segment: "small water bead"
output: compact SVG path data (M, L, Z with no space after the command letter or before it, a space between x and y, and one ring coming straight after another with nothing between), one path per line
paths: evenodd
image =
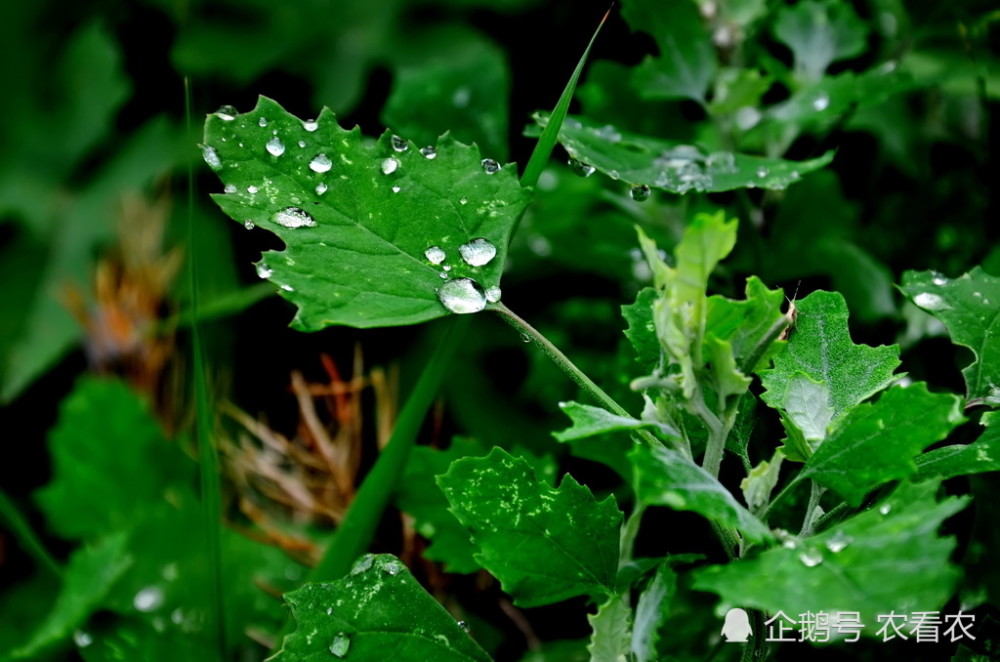
M569 158L567 163L572 171L579 176L584 177L590 177L597 169L593 166L582 162L574 158Z
M202 148L203 157L207 165L214 170L219 170L222 166L221 159L219 156L217 151L212 147L207 145Z
M224 188L224 193L231 194L235 193L237 192L237 188L236 186L231 184L227 184Z
M249 194L254 195L259 192L259 188L255 186L251 185L252 186L248 186L246 190Z
M481 166L486 174L491 175L496 173L500 171L501 167L499 163L492 159L486 158L481 161Z
M496 247L488 240L484 238L477 238L472 240L468 243L460 246L459 251L463 260L471 266L484 266L495 258L497 251Z
M319 195L323 195L328 189L328 185L323 182L319 182L315 188L315 192Z
M281 285L280 286L280 290L281 289L288 292L294 292L294 288L291 286L287 284L283 284Z
M392 560L385 561L382 565L382 570L391 576L395 576L399 574L404 568L403 564L396 560L392 559Z
M329 648L331 654L339 658L344 658L348 653L350 646L350 638L344 633L339 633L334 639Z
M439 273L439 278L444 279L442 280L447 280L450 276L447 271L443 271Z
M87 631L77 629L73 635L73 640L76 646L80 648L85 648L93 644L94 639Z
M621 141L622 137L621 133L612 125L607 125L593 130L594 134L607 141L613 143L617 143Z
M800 561L807 567L814 567L819 565L823 562L824 558L821 552L815 549L810 549L800 552L799 557Z
M461 620L457 621L458 628L459 626L464 632L469 633L470 629L469 625L464 621Z
M263 260L255 265L256 267L256 272L259 278L264 279L270 278L273 274L273 271Z
M449 265L444 265L442 268L444 272L448 272L453 268Z
M491 303L497 303L501 298L502 293L500 288L497 286L492 286L486 289L485 294L487 301Z
M359 558L352 567L350 571L350 575L356 575L365 572L371 568L375 559L375 555L368 553Z
M384 174L390 174L396 171L399 166L399 162L394 158L388 158L383 160L381 164L381 169Z
M266 150L275 157L282 155L285 151L285 147L281 140L277 137L274 137L266 143Z
M487 301L481 286L474 280L470 278L459 278L445 282L437 291L440 302L451 312L458 314L467 314L479 312L485 308Z
M880 514L887 515L891 512L892 508L891 504L886 503L880 506L879 509Z
M392 135L390 139L390 143L393 150L397 152L406 152L409 148L409 143L405 139L401 137L396 135Z
M428 159L435 159L437 156L436 148L432 146L425 146L419 150L424 157Z
M306 142L303 140L299 140L297 144L298 144L299 148L305 148L306 146Z
M311 119L303 122L303 128L308 132L315 132L318 128L318 123L315 119Z
M315 221L307 211L297 207L288 207L276 213L273 220L284 227L292 229L304 227L312 227L316 225Z
M830 98L825 92L821 92L812 102L812 106L815 111L820 112L828 108L830 103Z
M947 278L939 274L938 274L933 277L932 281L934 285L941 286L945 285L949 282Z
M255 228L255 224L252 220L248 219L244 221L244 225L245 229L249 230L253 230Z
M756 169L756 174L758 178L766 178L769 174L769 170L766 166L761 166Z
M225 121L229 121L234 120L237 115L239 114L236 108L230 105L222 105L214 114L215 116Z
M468 106L471 98L471 93L468 87L459 87L454 93L452 99L453 105L457 108L464 108Z
M332 160L324 154L319 154L310 161L309 166L310 169L315 172L320 173L328 172L332 167Z
M133 605L136 610L142 612L149 612L158 608L163 604L164 598L163 590L157 586L150 586L142 589L135 594L133 601Z
M263 117L260 117L258 123L260 127L266 127L268 123L267 119Z
M432 264L437 265L442 263L445 259L446 255L443 249L436 245L434 245L426 249L424 253L425 258Z
M629 192L632 199L638 202L646 201L651 195L651 190L649 186L645 185L638 185L632 187Z
M459 201L461 205L465 205L468 203L468 199L464 197L461 197Z
M832 553L839 553L848 547L853 540L853 538L840 530L831 538L826 542L826 546Z
M400 192L401 188L400 186L396 185L391 188L393 193L397 193Z

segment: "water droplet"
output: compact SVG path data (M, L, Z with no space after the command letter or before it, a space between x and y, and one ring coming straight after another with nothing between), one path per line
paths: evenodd
M370 553L364 555L357 560L350 570L350 575L357 575L370 569L374 563L375 555Z
M392 576L398 575L404 568L403 564L393 558L384 562L381 567L383 571Z
M761 166L757 168L756 173L757 177L763 179L769 175L769 170L766 166Z
M469 633L470 629L469 625L464 621L461 620L457 621L458 628L459 626L464 632Z
M737 127L743 131L747 131L755 126L760 122L762 115L756 108L749 106L744 106L737 110L734 117Z
M527 343L531 342L531 337L526 333L521 333L520 337L522 342Z
M297 143L300 148L305 148L306 146L306 142L303 140L299 140L298 143Z
M220 169L222 165L218 152L212 147L205 145L202 149L204 159L207 165L214 170Z
M488 302L493 303L500 301L502 292L498 286L491 286L485 290L485 295Z
M285 150L285 146L278 137L274 137L266 143L266 150L274 156L279 156L283 154Z
M328 189L328 185L323 182L319 182L315 188L315 192L319 195L324 194Z
M579 176L584 177L590 177L597 169L593 166L582 162L574 158L570 158L567 162L572 171Z
M409 148L409 143L405 139L401 137L396 135L392 135L390 141L392 149L397 152L406 152Z
M468 199L464 197L461 197L459 201L461 205L465 205L468 203Z
M463 260L471 266L483 266L487 264L496 256L497 250L495 246L488 240L484 238L477 238L472 240L468 243L460 246L459 251Z
M288 207L276 213L273 219L278 224L291 229L305 227L312 227L316 225L314 220L309 213L302 209L297 207Z
M446 280L450 277L449 276L448 272L444 271L443 271L439 273L439 277Z
M339 633L334 639L329 648L330 652L335 656L339 658L344 658L348 653L350 646L350 639L345 633Z
M315 132L318 128L318 123L315 119L311 119L303 122L303 128L308 132Z
M396 185L391 188L393 193L397 193L400 192L401 188L400 186Z
M232 105L222 105L214 114L215 116L225 121L232 121L239 113Z
M887 515L891 512L892 508L891 504L885 503L887 504L882 504L879 508L879 512L883 515Z
M236 186L231 184L227 184L224 188L224 193L231 194L235 193L237 192L237 188Z
M826 542L826 546L832 553L839 553L849 546L852 541L853 543L853 538L842 531L844 530L840 530Z
M396 171L399 166L399 162L394 158L388 158L383 160L381 164L381 169L384 174L390 174Z
M427 260L432 264L437 265L442 263L446 257L445 251L438 246L434 245L426 249L424 253Z
M162 589L157 586L150 586L142 589L135 594L133 601L133 605L136 610L142 612L149 612L158 608L163 604L164 596Z
M86 631L78 629L73 633L73 642L80 648L85 648L89 646L93 643L93 637Z
M454 93L452 99L453 105L458 108L464 108L468 106L471 98L471 91L466 87L459 87Z
M479 312L485 308L487 302L481 286L474 280L469 278L461 278L447 281L437 291L440 302L450 311L457 314L466 314Z
M247 187L247 192L252 195L254 195L259 192L259 188L251 185Z
M937 310L950 309L950 307L942 297L936 294L926 292L917 294L913 299L913 302L919 307L930 310Z
M496 161L492 159L486 158L481 161L481 165L485 173L492 175L501 170L500 164Z
M948 283L948 279L942 275L936 274L932 280L933 284L939 286L943 286Z
M645 185L638 185L632 187L629 192L632 199L638 202L646 201L651 195L651 189Z
M445 272L451 271L450 270L453 268L449 265L445 265L442 267Z
M332 160L324 154L319 154L310 161L309 166L312 171L319 173L323 173L329 171L332 167Z
M435 159L437 156L436 148L432 146L425 146L419 150L424 157L428 159Z
M281 284L279 289L289 292L293 292L294 288L291 286L287 284Z
M800 561L807 567L814 567L819 565L823 562L824 558L821 552L815 549L810 549L800 552L799 557Z
M815 111L819 112L824 110L828 108L830 103L830 99L828 95L824 92L820 92L812 102L812 106Z
M253 230L255 228L255 224L252 220L248 219L244 221L244 225L245 229L249 230Z
M266 127L268 123L267 119L263 117L260 117L258 123L260 127Z

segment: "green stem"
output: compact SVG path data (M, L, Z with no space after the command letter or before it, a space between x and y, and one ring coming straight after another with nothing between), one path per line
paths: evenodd
M17 507L4 491L0 488L0 519L6 521L8 529L20 543L24 550L34 557L39 564L57 577L62 577L63 571L62 567L48 551Z
M635 539L639 531L641 520L646 508L645 504L638 502L634 505L632 512L622 527L620 539L620 553L619 568L623 567L631 562L634 548Z
M811 485L811 489L807 509L799 536L802 537L807 537L811 535L815 529L816 522L818 519L814 514L817 510L822 496L825 491L816 481L810 481Z

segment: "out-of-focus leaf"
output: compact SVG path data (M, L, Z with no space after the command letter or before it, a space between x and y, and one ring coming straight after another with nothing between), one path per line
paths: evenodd
M778 11L774 31L777 38L791 48L795 56L796 68L812 79L819 79L831 63L861 54L865 50L868 27L857 15L849 3L815 0L806 0L791 6L784 6Z
M653 304L659 295L655 289L649 287L641 289L637 296L635 303L621 306L622 316L628 324L628 328L624 332L635 351L638 361L642 368L651 373L660 361L661 351L656 335L656 329L653 320Z
M686 145L621 131L610 125L601 126L584 118L570 117L564 123L559 135L559 141L573 158L591 166L615 180L621 180L633 186L641 185L680 194L690 191L705 192L719 192L742 188L783 189L800 179L803 175L823 167L833 159L833 151L808 161L792 161L718 151L710 152L693 145ZM541 126L547 125L547 117L536 112L534 119Z
M301 121L270 100L262 97L254 111L238 116L213 114L206 122L205 157L231 192L213 196L231 218L263 227L277 234L288 245L286 251L268 251L258 265L258 272L280 285L282 296L299 306L293 325L300 330L314 331L334 323L365 327L420 323L450 314L437 294L453 289L471 313L486 306L484 290L498 285L510 232L528 200L512 167L501 170L494 161L481 166L478 150L444 136L430 159L409 142L397 142L386 132L374 146L363 141L359 130L347 131L339 127L333 114L326 108L315 123Z
M530 606L548 604L579 595L602 597L610 595L614 587L619 551L618 537L622 516L611 496L598 502L588 489L567 475L558 488L552 488L536 479L530 465L523 459L514 457L495 447L487 457L461 459L453 462L447 474L439 477L438 482L450 502L452 512L471 533L473 542L479 550L474 558L500 580L504 590L513 596L516 604Z
M361 662L384 661L388 652L397 660L432 660L444 662L490 661L489 657L459 625L456 620L421 587L405 566L395 556L367 554L357 561L349 575L335 582L308 583L285 596L296 622L296 630L285 637L280 650L271 658L277 662L328 662L332 659L346 659Z
M587 616L592 629L591 639L587 649L590 654L590 662L618 662L627 658L630 649L631 635L631 624L632 610L627 600L622 596L616 595L607 602L600 606L596 614Z
M554 432L553 436L560 441L568 442L612 432L628 431L651 428L660 430L667 434L678 434L662 423L641 420L629 417L614 414L600 407L571 402L561 402L560 407L573 423L571 427L559 432Z
M773 489L777 484L780 474L780 469L784 456L782 449L778 447L770 461L762 461L750 471L746 478L741 481L741 491L748 506L755 515L759 515L761 510L769 503Z
M914 304L935 316L947 327L953 343L969 348L975 356L975 360L961 371L966 381L968 399L981 401L995 407L1000 406L1000 278L994 277L977 267L958 278L950 279L938 273L929 271L920 272L910 271L904 272L902 290Z
M798 90L788 99L769 108L764 115L764 120L773 120L781 124L798 124L805 127L820 126L831 123L854 107L877 107L891 97L918 88L918 84L910 75L898 70L893 63L886 63L860 74L849 71L833 76L826 76Z
M1000 412L988 412L982 416L981 424L986 428L977 440L969 444L954 444L935 449L919 456L915 459L918 469L918 479L945 479L961 475L966 475L996 471L1000 470L1000 427L997 423L1000 418Z
M668 563L661 563L657 569L653 578L640 595L637 603L631 637L631 650L638 662L654 662L657 658L657 643L661 636L660 630L668 620L670 604L676 594L676 574Z

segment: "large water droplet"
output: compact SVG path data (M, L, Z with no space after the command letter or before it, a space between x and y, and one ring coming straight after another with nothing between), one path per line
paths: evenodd
M381 164L381 169L384 174L390 174L396 171L399 166L399 162L394 158L388 158L383 160Z
M481 166L486 174L492 175L501 170L500 164L496 161L492 159L486 158L481 161Z
M572 171L579 176L584 177L590 177L597 169L593 166L582 162L574 158L569 158L567 163Z
M328 189L328 185L323 182L319 182L315 188L315 192L319 195L324 194Z
M487 288L485 292L486 299L491 303L495 303L500 301L502 293L499 286L492 286Z
M133 601L133 605L137 611L144 612L149 612L155 610L163 604L164 598L163 590L157 586L150 586L142 589L135 594Z
M396 135L392 135L390 139L391 146L394 151L399 152L406 152L409 148L409 143L405 139L401 137Z
M638 185L632 187L629 192L632 199L638 202L646 201L651 195L651 190L649 186L645 185Z
M245 229L249 230L253 230L255 228L255 224L252 220L248 219L244 221L244 225Z
M332 160L324 154L319 154L310 161L309 167L313 172L322 173L329 171L332 167Z
M212 147L205 145L202 149L204 159L207 165L214 170L220 169L222 165L218 152Z
M266 150L274 156L279 156L283 154L285 150L285 147L283 143L279 138L275 136L266 143Z
M479 312L485 308L487 301L481 287L475 280L468 278L458 278L444 283L437 291L440 302L450 311L457 314L466 314Z
M812 106L815 111L819 112L824 110L829 107L830 101L830 97L824 92L820 92L814 99L812 102Z
M807 567L814 567L820 565L824 559L822 554L819 550L813 549L808 549L800 552L799 557L800 561Z
M917 294L913 299L914 303L919 307L930 310L938 310L949 309L950 307L942 297L936 294L926 292Z
M396 576L402 571L404 567L402 563L394 559L391 559L384 562L381 567L383 571L392 576Z
M239 113L232 105L222 105L214 114L215 116L225 121L232 121Z
M314 220L309 213L302 209L297 207L288 207L276 213L273 219L278 224L291 229L305 227L312 227L316 225Z
M428 159L435 159L437 156L436 148L433 146L425 146L419 150L424 157Z
M437 265L442 263L446 257L445 251L438 246L434 245L426 249L424 253L427 260L432 264Z
M483 266L487 264L496 256L497 250L495 246L488 240L484 238L477 238L472 240L468 243L460 246L459 251L463 260L471 266Z
M848 547L853 540L854 539L842 530L838 530L826 543L826 547L833 553L839 553Z
M318 128L318 123L315 119L311 119L303 122L303 128L308 132L315 132Z
M348 653L350 646L350 639L345 633L339 633L334 639L329 648L330 652L335 656L339 658L344 658Z

